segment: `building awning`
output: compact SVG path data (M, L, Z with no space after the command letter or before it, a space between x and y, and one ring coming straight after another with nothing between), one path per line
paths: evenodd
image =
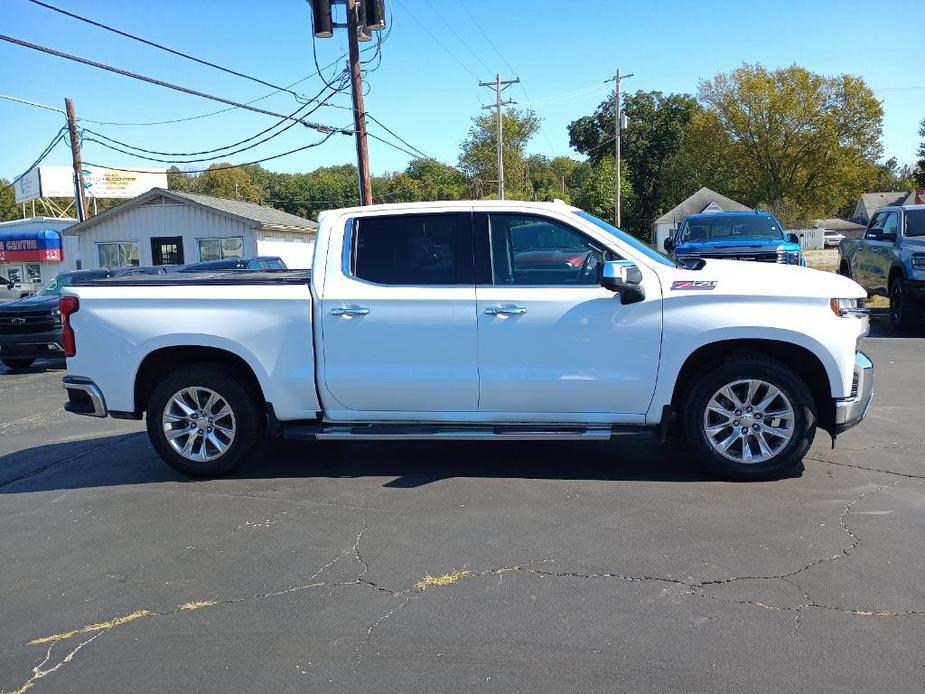
M0 232L0 262L61 262L63 258L61 234L57 231L51 230L42 230L38 231Z

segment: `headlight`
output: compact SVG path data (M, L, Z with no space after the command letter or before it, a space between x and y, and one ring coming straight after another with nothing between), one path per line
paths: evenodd
M925 270L925 253L914 253L911 259L912 266L916 269Z
M801 253L798 251L794 252L787 252L785 255L787 264L791 264L798 265L800 264Z
M862 318L869 316L869 309L866 308L864 299L842 299L834 298L830 300L830 308L836 316L843 317L851 317Z

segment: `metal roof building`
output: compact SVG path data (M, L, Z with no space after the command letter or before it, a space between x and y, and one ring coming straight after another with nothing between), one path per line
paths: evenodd
M290 268L306 268L310 266L317 224L313 221L254 203L170 190L156 188L68 229L68 233L78 235L82 268L179 264L233 257L264 255L280 256Z

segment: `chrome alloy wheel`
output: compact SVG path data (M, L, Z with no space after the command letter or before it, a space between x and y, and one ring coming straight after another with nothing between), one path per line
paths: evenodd
M765 381L758 379L745 379L731 382L717 390L708 403L704 413L703 426L707 441L717 453L736 463L751 464L766 462L778 454L791 440L794 434L795 418L792 404L780 389Z
M163 411L162 420L164 434L169 444L179 455L193 462L207 462L222 456L230 447L235 439L236 421L231 407L223 397L211 389L199 386L181 389L169 399Z

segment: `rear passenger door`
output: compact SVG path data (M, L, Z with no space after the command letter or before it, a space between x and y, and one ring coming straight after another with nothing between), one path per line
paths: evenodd
M323 332L323 386L334 401L327 409L332 420L434 419L434 413L466 413L478 410L477 334L472 229L472 213L466 212L365 216L347 222L340 268L327 268L320 316ZM436 416L449 420L461 418L446 414Z

